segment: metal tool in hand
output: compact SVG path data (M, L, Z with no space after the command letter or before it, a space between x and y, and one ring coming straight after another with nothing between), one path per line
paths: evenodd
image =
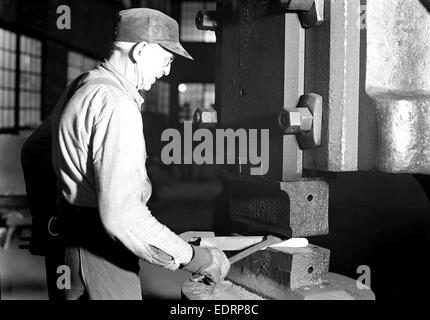
M229 258L230 263L233 264L254 253L269 246L282 242L282 239L279 238L271 235L268 235L264 240L257 244L252 246ZM192 281L199 282L205 282L206 284L210 284L210 280L207 276L203 275L196 275L191 278Z
M254 253L271 245L273 245L282 242L282 239L279 238L271 235L269 235L261 242L253 246L248 248L233 256L229 258L230 263L232 264L243 259L244 258Z

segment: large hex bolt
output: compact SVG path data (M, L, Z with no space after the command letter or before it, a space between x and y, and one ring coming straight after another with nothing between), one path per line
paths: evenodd
M279 113L278 118L278 125L282 132L286 134L293 134L300 131L300 113L296 111L289 111L283 110Z
M288 10L297 11L310 11L313 5L315 0L280 0L281 6Z
M324 22L324 0L280 0L281 4L285 9L289 11L298 12L301 23L304 28L309 28L317 26Z
M216 126L217 124L217 111L212 107L208 107L210 108L199 108L195 111L193 119L194 124L198 127L201 128L212 128Z
M319 95L314 93L310 93L302 96L299 100L299 102L296 108L290 111L284 109L277 114L277 124L278 126L284 134L295 134L300 148L303 150L319 147L321 144L322 116L322 97Z
M310 11L301 13L300 12L299 17L304 28L308 28L315 27L322 24L324 21L324 0L315 0L313 5Z
M312 128L313 120L313 116L309 109L307 108L298 108L297 110L299 111L300 115L301 122L300 127L300 131L302 132L306 132L311 130Z
M310 131L312 128L313 117L311 113L308 108L298 108L293 111L282 110L278 116L278 125L284 134L294 134L302 132Z
M305 150L319 147L321 145L322 123L322 98L320 95L313 93L309 93L301 97L298 104L297 109L302 110L307 110L306 115L303 115L303 122L306 122L305 126L308 127L309 123L311 123L311 129L300 133L296 135L299 146L302 150ZM311 114L312 120L311 122L310 117L307 113L308 112Z
M203 30L216 31L218 24L216 17L216 11L208 10L199 10L196 15L195 22L196 26L199 30Z

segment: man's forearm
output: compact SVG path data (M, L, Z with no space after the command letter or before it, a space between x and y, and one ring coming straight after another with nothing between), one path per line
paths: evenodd
M187 264L191 260L193 253L192 247L169 229L168 227L160 223L149 211L144 205L138 207L130 208L121 214L120 220L114 219L105 224L108 231L117 238L130 250L140 258L152 263L162 266L168 269L175 270L181 265Z

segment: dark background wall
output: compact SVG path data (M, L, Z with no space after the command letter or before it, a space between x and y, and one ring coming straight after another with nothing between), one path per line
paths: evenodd
M120 2L101 0L66 0L62 1L48 0L0 0L0 27L4 28L17 33L27 35L42 41L42 119L47 117L67 84L67 50L73 50L94 58L100 59L107 55L112 38L115 14L120 10L124 8ZM68 5L71 10L71 29L58 30L57 25L57 19L60 15L56 11L59 5Z

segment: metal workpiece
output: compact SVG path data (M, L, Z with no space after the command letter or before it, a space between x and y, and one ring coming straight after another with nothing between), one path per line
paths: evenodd
M328 211L329 189L328 183L323 180L305 180L294 182L283 182L246 176L231 175L225 171L224 177L229 186L230 193L229 206L229 215L232 220L255 226L262 230L290 237L304 237L328 234L329 229L328 222Z
M232 251L226 252L231 265L230 269L225 280L215 284L197 280L202 277L193 277L183 282L181 289L183 298L193 300L261 300L265 299L284 300L374 300L375 296L369 287L357 285L357 280L329 272L330 256L330 250L308 243L298 246L291 246L291 240L283 241L276 237L270 235L266 237L260 237L258 244L251 244L249 237L230 237L227 242L225 237L211 237L217 241L212 241L210 247L214 246L226 251L226 244L230 242L237 242L236 249L227 249ZM247 241L251 246L239 253L232 252L238 249L239 239ZM265 247L269 242L278 244ZM197 231L193 235L199 235ZM202 237L201 246L204 242Z
M280 0L281 5L288 11L299 12L299 17L304 28L308 28L315 27L321 25L324 21L324 0Z
M377 155L377 169L384 172L395 173L417 173L430 174L430 24L430 14L418 0L374 0L367 3L367 67L366 92L372 99L376 111L379 134L379 149Z
M195 20L195 22L197 29L202 30L216 31L218 26L218 23L216 15L216 11L210 10L199 10L196 15Z
M291 291L301 287L321 284L325 280L328 273L330 252L328 249L322 248L311 244L303 248L269 248L265 250L258 251L232 265L228 274L227 279L246 288L250 291L269 299L286 299L291 295Z
M330 256L330 250L308 243L297 246L292 245L292 239L284 241L277 237L270 235L266 237L246 237L242 236L228 237L219 237L207 232L189 232L180 236L187 236L191 239L197 237L201 240L200 244L193 244L203 246L216 247L222 250L227 250L226 255L232 264L225 280L218 283L202 282L203 276L193 277L182 284L181 290L183 298L194 300L259 300L264 299L287 300L374 300L375 296L369 287L357 285L357 280L329 272ZM248 242L248 246L244 251L241 245ZM237 254L236 250L243 250ZM267 247L270 243L274 244Z

